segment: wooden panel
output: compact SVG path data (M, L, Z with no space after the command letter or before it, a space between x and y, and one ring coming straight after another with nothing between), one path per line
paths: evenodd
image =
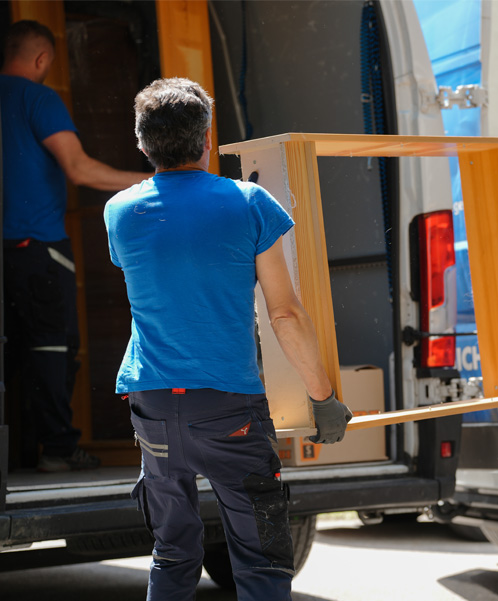
M258 182L275 197L296 221L296 228L284 237L284 251L296 292L315 325L321 353L329 378L340 400L342 394L329 273L316 156L313 143L293 142L242 154L242 178L247 179L253 170L258 171L259 177ZM266 388L273 418L277 428L309 428L312 424L307 394L303 384L283 354L270 326L261 289L257 287L256 293Z
M353 417L347 427L347 431L351 431L376 427L381 427L403 423L430 419L497 408L498 408L498 398L494 398L479 400L468 400L443 403L436 405L426 406L414 408ZM277 438L287 438L308 437L316 434L316 428L308 427L310 428L288 429L276 429Z
M295 200L294 216L296 223L296 235L297 257L301 286L301 301L313 321L317 334L321 356L331 383L339 400L342 400L342 389L340 381L338 353L330 281L317 162L314 144L310 142L294 142L285 144L285 150L289 187L291 195Z
M398 157L405 156L431 156L435 157L458 156L458 152L478 152L495 148L498 144L498 138L472 137L415 136L345 134L288 133L275 136L221 146L220 154L240 154L244 152L271 147L283 142L315 142L316 156L392 156Z
M197 82L215 99L208 8L206 0L156 0L157 21L161 71L163 77L185 77ZM213 111L213 148L210 158L210 172L219 173L219 163L216 120L216 111Z
M485 397L497 396L498 386L498 311L497 307L498 291L498 237L497 233L498 223L498 148L477 153L461 152L459 158L466 225L477 330Z
M347 429L349 431L397 424L402 423L448 416L490 409L498 407L498 397L482 400L471 400L457 401L428 406L382 413L374 415L369 415L353 417L349 423Z

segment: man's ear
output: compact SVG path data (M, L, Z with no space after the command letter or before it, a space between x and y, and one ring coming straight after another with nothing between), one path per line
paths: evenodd
M46 68L47 64L49 64L50 60L49 53L46 51L42 51L36 56L35 61L35 65L37 70L42 70Z
M213 128L209 127L206 133L205 148L205 150L211 151L212 149L212 129Z
M139 149L141 152L145 154L145 156L149 157L148 153L143 149L145 148L140 147Z

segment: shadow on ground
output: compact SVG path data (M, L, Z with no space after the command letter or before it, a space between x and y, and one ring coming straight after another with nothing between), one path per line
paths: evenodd
M67 566L0 573L0 600L5 601L67 601L126 601L145 601L148 571L143 569L130 568L92 563ZM235 592L220 589L209 578L202 577L197 592L196 601L238 601ZM301 593L293 593L293 601L325 601L321 598Z
M471 570L471 571L459 573L439 580L438 582L451 591L459 595L462 599L470 601L493 601L498 600L498 571L482 570Z
M369 548L411 550L416 549L422 551L456 553L460 554L469 553L496 555L498 560L498 547L487 542L467 541L463 540L447 526L433 522L405 522L403 523L384 523L377 525L357 525L353 527L335 527L328 529L320 530L317 534L315 541L326 544L354 547Z

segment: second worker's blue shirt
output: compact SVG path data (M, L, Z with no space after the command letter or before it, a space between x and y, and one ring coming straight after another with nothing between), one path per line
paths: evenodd
M0 104L2 133L4 217L4 239L34 238L43 241L58 241L67 237L64 224L66 205L66 188L65 175L54 157L43 144L43 140L60 131L77 131L67 110L61 99L55 91L48 87L17 76L0 75Z

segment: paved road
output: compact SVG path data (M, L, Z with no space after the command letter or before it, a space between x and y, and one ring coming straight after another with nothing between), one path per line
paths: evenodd
M294 582L294 601L498 601L498 548L489 543L469 542L460 539L445 527L433 523L387 524L366 527L356 520L340 521L322 522L307 563ZM133 559L0 574L0 600L7 601L144 601L149 557ZM207 576L203 576L198 590L197 601L236 601L235 594L221 590L212 583Z

